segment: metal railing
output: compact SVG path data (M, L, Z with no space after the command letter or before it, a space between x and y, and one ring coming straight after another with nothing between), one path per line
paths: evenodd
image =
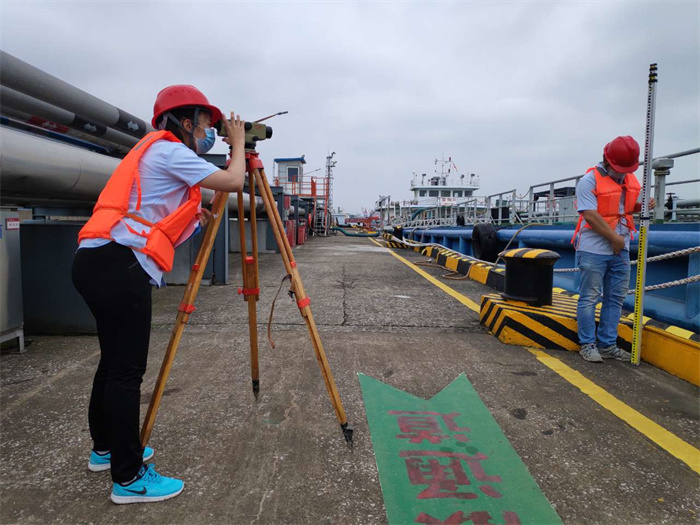
M531 185L525 194L520 197L515 189L483 197L479 196L472 196L450 207L437 205L433 209L425 210L412 221L408 214L395 218L391 225L402 225L406 227L442 226L462 224L468 225L480 222L489 222L497 225L538 223L551 224L577 221L579 216L576 207L575 189L583 174ZM657 203L654 214L656 222L673 221L700 221L700 198L682 199L675 197L671 192L666 200L668 186L676 188L700 183L700 179L665 182L674 164L672 159L700 153L700 148L688 150L658 157L653 160L655 198Z

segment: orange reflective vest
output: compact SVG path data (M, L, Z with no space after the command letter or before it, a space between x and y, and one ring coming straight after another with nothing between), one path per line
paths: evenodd
M597 211L605 220L613 231L621 220L625 220L623 224L629 228L631 238L636 230L632 214L636 211L637 202L641 189L639 182L633 173L627 173L622 184L617 183L611 176L603 176L596 168L591 168L585 173L594 172L596 184L594 192L597 199ZM571 242L574 243L584 221L581 213ZM620 200L624 189L625 193L624 214L620 214ZM590 225L586 222L585 227L591 229Z
M150 228L149 232L143 231L139 232L124 223L133 235L147 238L146 244L144 248L130 247L151 257L164 272L171 271L174 259L174 245L186 229L196 218L201 201L201 192L198 185L189 188L189 198L171 214L155 223L147 221L136 214L140 209L141 201L141 186L138 166L141 158L151 145L158 140L167 140L173 142L181 142L170 131L157 131L145 135L131 150L116 168L99 197L92 216L79 232L78 240L93 238L111 239L111 230L120 221L127 217ZM136 183L138 197L135 210L129 210L129 199L131 188Z

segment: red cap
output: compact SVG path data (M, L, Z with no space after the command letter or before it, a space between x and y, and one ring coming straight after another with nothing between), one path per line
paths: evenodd
M157 122L162 114L176 108L198 106L207 109L211 114L213 125L220 120L222 115L220 110L216 107L210 104L205 95L195 87L190 85L174 85L165 88L158 93L154 106L154 115L152 121L152 126L157 129Z
M639 166L639 158L640 150L639 145L632 136L619 136L606 145L604 149L604 158L608 163L612 169L620 173L630 173L636 171Z

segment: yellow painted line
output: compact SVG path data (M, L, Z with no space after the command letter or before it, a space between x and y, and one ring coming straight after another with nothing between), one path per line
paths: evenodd
M410 268L436 286L448 294L473 311L479 313L480 309L479 305L467 297L448 286L421 269L409 261L390 250L389 251L390 254L405 264ZM380 246L382 246L374 240L370 238L369 240Z
M694 471L700 475L700 450L689 444L648 418L613 396L605 390L586 378L581 374L543 351L527 348L542 363L593 399L597 403L611 412L675 457L687 464Z

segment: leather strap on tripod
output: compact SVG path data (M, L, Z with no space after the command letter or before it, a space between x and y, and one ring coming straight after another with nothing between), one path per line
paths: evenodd
M289 280L291 284L292 274L288 274L281 280L280 286L272 303L269 318L267 330L267 335L272 349L275 349L275 344L271 337L271 326L275 304L285 280ZM290 294L292 291L290 288Z

